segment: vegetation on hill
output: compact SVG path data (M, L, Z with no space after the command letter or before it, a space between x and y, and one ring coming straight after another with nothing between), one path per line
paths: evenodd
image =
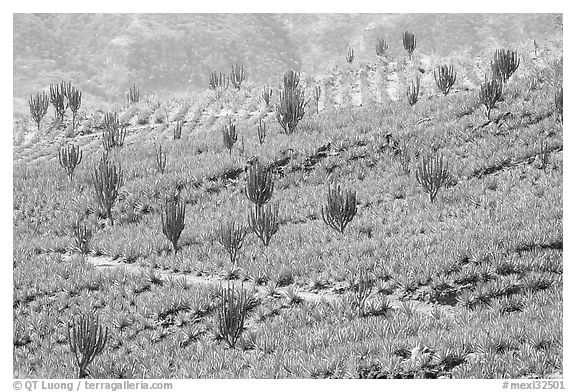
M87 110L85 94L73 128L70 110L65 110L62 121L29 116L14 127L14 248L13 349L15 378L204 378L208 377L409 378L549 378L563 375L563 206L563 104L561 43L557 36L540 41L537 55L528 43L494 55L499 47L468 54L435 55L423 62L426 34L411 28L418 42L410 56L403 49L401 28L393 45L403 50L375 58L375 41L369 46L375 61L363 61L361 45L354 44L354 61L346 62L347 47L338 51L339 65L319 79L306 72L282 71L274 75L278 88L258 82L248 60L229 58L232 64L244 64L247 76L239 88L209 89L212 66L202 74L203 88L167 100L120 95L112 112ZM307 18L297 15L282 28L296 30ZM452 70L436 71L446 63Z

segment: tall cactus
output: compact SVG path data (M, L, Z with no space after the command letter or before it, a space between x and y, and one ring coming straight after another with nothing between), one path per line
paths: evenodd
M171 196L165 195L165 201L161 216L162 231L169 241L172 243L175 254L179 251L178 242L185 225L185 221L186 205L179 195L175 196Z
M273 235L277 233L279 226L278 216L279 212L279 203L275 202L267 205L254 205L249 214L249 227L257 236L265 246L268 246Z
M210 74L209 83L209 88L216 91L220 94L227 90L229 86L230 81L229 77L221 72L219 74L215 71Z
M103 134L102 140L105 151L109 152L111 149L123 146L127 132L127 128L126 125L121 125L118 116L116 112L112 113L105 113L104 124L105 128Z
M62 86L57 84L55 85L50 84L50 101L54 107L56 117L61 123L63 122L66 108L65 97L65 93Z
M406 30L403 34L403 45L406 51L408 52L410 60L412 59L412 54L416 47L416 40L415 35L407 31Z
M319 112L319 102L321 94L321 87L320 85L316 85L314 89L313 94L315 102L316 110L316 114L320 113Z
M116 165L110 161L107 154L104 154L98 164L94 165L92 180L94 186L95 196L98 203L104 210L111 225L113 225L112 208L119 195L119 189L123 186L124 182L122 170L120 164Z
M321 208L322 217L325 223L332 228L342 234L357 212L357 204L355 191L341 189L340 185L336 183L328 185L327 200L327 205Z
M265 143L266 133L266 123L261 119L259 120L259 124L257 130L258 138L260 145L263 145L264 141Z
M407 88L407 92L406 93L409 105L412 106L416 104L419 98L420 88L420 81L419 77L417 77L415 83L413 80L411 83Z
M278 122L284 130L286 134L291 135L295 130L299 122L303 117L305 113L305 108L308 103L305 99L303 91L296 87L297 88L285 88L284 92L280 92L279 101L276 110L276 117Z
M128 105L135 104L133 103L138 103L140 100L140 92L139 88L137 88L135 84L134 85L130 87L129 92L128 91L126 95L127 97L127 101Z
M230 156L231 154L232 148L235 143L236 143L238 135L237 134L236 130L236 126L233 124L231 119L230 118L228 124L223 126L222 130L223 140L224 145L229 151Z
M495 51L494 58L491 62L491 66L493 74L493 78L501 80L505 84L511 76L516 70L520 64L520 59L517 52L510 50L499 49Z
M350 46L348 46L346 58L346 61L350 64L352 64L354 60L355 56L355 54L354 49Z
M563 122L563 88L564 87L560 86L555 93L555 105L557 116L562 124Z
M502 98L503 85L502 84L503 82L499 79L495 78L489 81L485 75L485 82L480 86L479 97L479 103L484 106L486 116L490 121L490 115L491 111L495 106L498 101Z
M181 139L183 124L184 123L180 120L178 121L177 121L173 131L173 139L176 140Z
M385 38L379 38L376 44L376 55L379 57L384 57L388 48L388 43L383 39Z
M270 104L270 102L273 92L274 91L270 88L266 86L263 87L263 92L262 97L267 106L271 105Z
M158 169L162 175L163 174L164 174L166 168L167 162L167 154L164 150L162 146L162 144L159 144L156 149L156 161Z
M453 67L453 66L442 65L437 67L434 71L434 76L437 86L441 92L445 95L447 95L454 84L455 83L457 74Z
M442 154L436 153L430 153L422 158L416 170L416 180L424 189L428 194L431 203L434 202L439 190L448 184L450 177L449 167Z
M238 90L240 89L242 83L245 79L245 77L243 65L234 65L233 64L232 69L230 76L230 80L234 88Z
M220 225L217 236L217 240L223 247L228 254L232 265L235 265L237 260L238 254L241 248L242 248L243 242L247 232L245 227L238 225L232 221Z
M227 288L220 287L220 302L216 310L216 332L219 337L225 340L230 348L234 348L244 329L244 325L248 309L247 291L242 286L237 295L233 286L229 282Z
M257 160L250 164L247 171L245 190L245 193L250 202L258 206L262 206L270 200L272 196L274 188L274 184L272 180L272 173L269 167L266 167Z
M79 371L78 378L82 379L89 376L87 368L102 351L105 347L108 339L108 328L103 328L99 322L99 317L92 314L85 315L83 313L79 318L69 325L67 329L67 337L70 348L74 355Z
M292 70L291 69L286 71L283 77L284 87L285 91L287 89L294 89L298 87L299 86L300 78L300 74L298 71Z
M82 93L74 87L70 87L66 94L68 100L68 104L72 112L72 130L74 134L75 129L77 113L81 105Z
M81 163L82 159L82 152L80 149L79 145L67 144L61 147L59 151L59 161L60 165L64 168L67 174L69 181L71 182L73 178L73 174L77 166Z
M29 104L30 112L33 119L37 123L38 133L40 130L40 124L43 118L46 114L48 109L49 103L49 98L45 92L39 92L34 95L30 97Z

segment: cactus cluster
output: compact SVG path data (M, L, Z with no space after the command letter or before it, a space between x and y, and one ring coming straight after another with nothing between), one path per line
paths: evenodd
M67 336L70 348L74 356L78 369L78 378L83 379L89 376L87 368L103 350L108 340L108 328L101 327L98 317L91 314L86 315L82 314L69 325L67 329Z
M338 182L333 182L328 185L327 196L327 202L326 206L323 206L321 212L323 220L327 225L342 234L347 226L353 219L357 212L357 207L356 192L351 190L343 190Z
M403 45L406 51L408 52L410 60L412 59L412 54L416 47L416 40L415 35L407 31L406 30L403 34Z
M346 59L346 61L349 63L347 64L352 64L354 60L355 57L355 53L353 48L349 46L347 50Z
M219 95L228 89L230 81L229 77L221 72L219 73L215 71L210 74L209 83L209 88L216 91Z
M436 84L440 91L445 95L447 95L454 84L456 80L457 74L453 67L453 66L442 65L437 67L434 71L434 76Z
M156 149L156 161L158 169L158 172L159 170L161 174L164 174L167 164L167 154L165 150L163 148L162 144L159 144Z
M279 94L279 102L276 109L276 117L278 122L281 126L286 134L291 135L295 130L299 122L303 117L305 113L305 108L308 103L305 99L303 91L298 87L300 78L300 75L296 71L290 70L284 74L284 89Z
M40 130L40 124L43 118L46 114L48 109L49 103L49 99L45 92L38 92L35 96L31 96L29 100L29 107L31 115L33 119L36 123L38 128L38 133Z
M232 265L236 265L238 254L243 244L244 239L247 233L246 227L239 225L232 221L228 222L220 225L218 232L217 239L228 254Z
M270 104L270 102L273 92L274 91L270 88L266 86L264 86L263 89L262 97L267 106L271 105Z
M419 77L416 77L416 80L411 82L411 83L407 88L406 94L409 105L412 106L416 104L419 98L420 88L420 81Z
M124 185L124 180L121 165L111 162L107 154L105 153L100 160L99 163L94 165L92 176L92 182L94 187L96 202L103 208L110 223L110 226L114 224L112 213L112 208L119 195L119 189Z
M186 205L178 193L175 195L166 195L164 204L161 215L161 224L163 233L171 243L175 254L177 254L179 249L178 242L185 225L185 221Z
M81 163L82 159L82 152L80 149L79 145L67 144L61 147L59 151L59 162L66 172L67 175L70 182L72 181L74 172L77 166Z
M236 125L232 123L232 119L229 119L228 124L225 124L222 128L223 142L226 149L228 149L230 156L234 144L236 143L238 136L236 130Z
M428 193L430 201L433 203L440 189L448 184L450 177L449 166L442 154L436 152L432 153L429 153L421 159L416 170L416 180L424 189Z
M506 83L519 66L520 62L520 59L517 52L510 50L499 49L495 51L494 58L491 62L491 66L494 79L498 79L504 83Z
M138 103L140 100L140 92L139 88L137 88L135 84L134 85L130 87L129 91L126 94L128 106L135 103Z
M379 57L384 57L388 48L388 43L383 39L385 38L379 38L377 41L375 49L376 51L376 55Z
M104 130L102 138L103 147L107 153L114 148L118 148L123 146L127 132L127 126L124 124L120 124L118 116L116 112L112 113L106 113L104 120Z
M247 197L254 205L250 211L248 220L250 229L255 233L265 246L268 246L273 235L278 231L279 225L278 218L279 206L277 202L272 205L268 204L272 196L274 188L274 184L272 180L272 173L269 167L266 167L257 160L256 160L248 167L246 180L245 193Z
M230 76L230 82L232 83L233 87L239 90L242 83L245 79L244 69L243 65L234 65L233 64L232 69Z
M248 309L248 302L246 290L242 286L238 293L229 282L227 288L220 287L220 303L216 310L216 319L217 333L218 337L226 341L230 348L234 348L244 329L244 325Z
M490 115L491 111L495 106L498 101L501 100L503 91L503 83L500 79L494 78L490 81L485 75L485 82L480 86L479 97L479 103L484 106L484 111L489 121L490 119Z

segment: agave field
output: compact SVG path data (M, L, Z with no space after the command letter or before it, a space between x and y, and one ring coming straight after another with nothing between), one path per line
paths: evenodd
M426 38L398 31L404 52L391 52L384 38L376 42L373 58L357 58L353 45L345 48L334 71L321 76L290 70L265 85L250 80L250 68L235 64L206 76L206 88L161 101L135 84L115 107L101 107L82 98L82 83L54 82L49 91L31 92L29 117L14 122L13 168L13 361L15 378L561 378L563 374L563 231L562 186L563 168L562 38L552 37L548 40L422 61Z

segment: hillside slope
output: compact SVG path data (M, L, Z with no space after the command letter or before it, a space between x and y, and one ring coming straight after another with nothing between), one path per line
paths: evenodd
M538 40L557 30L556 17L551 14L486 15L444 14L437 15L419 14L193 14L14 14L13 94L16 111L25 112L29 95L61 79L72 80L96 102L118 102L132 83L136 83L147 93L173 93L206 86L209 73L215 70L229 71L231 64L241 63L246 66L248 79L256 83L262 83L280 74L287 68L301 69L310 73L325 72L327 66L343 63L347 45L352 45L361 61L375 61L374 46L377 37L384 37L389 43L391 53L395 56L402 54L401 32L408 29L417 35L417 52L426 55L448 55L468 47L473 51L523 43L534 38Z

